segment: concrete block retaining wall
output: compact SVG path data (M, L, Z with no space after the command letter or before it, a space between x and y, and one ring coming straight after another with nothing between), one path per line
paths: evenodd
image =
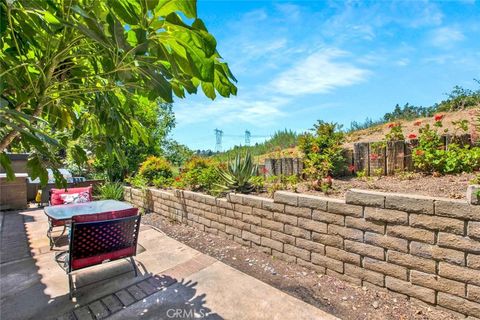
M274 256L359 285L387 289L430 304L447 309L462 315L480 318L480 206L469 204L465 201L358 190L350 190L344 200L285 192L276 192L273 200L249 195L231 194L225 199L188 191L166 191L154 189L141 190L125 187L125 200L162 216L261 250Z

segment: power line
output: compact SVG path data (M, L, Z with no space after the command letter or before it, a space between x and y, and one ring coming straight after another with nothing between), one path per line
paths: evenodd
M245 144L246 146L250 146L250 142L251 132L247 130L245 132Z
M216 128L214 131L215 133L216 138L216 142L215 151L218 152L222 152L222 143L223 131Z

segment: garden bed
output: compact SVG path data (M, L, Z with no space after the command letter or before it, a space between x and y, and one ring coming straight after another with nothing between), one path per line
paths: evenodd
M192 227L167 221L156 214L147 214L142 218L142 222L157 227L171 237L203 253L211 256L230 266L273 286L282 291L336 316L343 319L447 319L457 319L450 314L428 306L420 302L410 301L401 295L375 288L358 287L338 279L325 275L320 275L306 268L274 258L256 249L245 247L233 241L201 231Z
M352 188L361 189L373 190L385 192L395 192L458 199L466 199L466 191L470 181L476 177L476 173L453 175L447 175L438 177L416 173L406 173L401 176L389 176L362 178L348 177L333 179L332 188L327 195L320 191L310 190L307 182L300 182L297 187L297 192L318 195L334 197L343 199L347 190ZM258 193L259 196L271 197L267 192Z

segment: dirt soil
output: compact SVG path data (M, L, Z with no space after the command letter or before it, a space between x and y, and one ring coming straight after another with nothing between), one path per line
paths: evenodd
M364 178L346 177L334 179L332 185L332 189L326 194L320 191L310 190L308 182L303 182L298 185L296 190L290 190L290 191L337 198L344 198L346 191L353 188L379 191L411 194L458 199L465 199L467 187L470 183L480 172L467 174L467 173L456 175L447 175L438 177L417 173L407 173L395 176L370 177ZM272 197L266 192L256 194L265 197Z
M155 214L147 214L142 217L142 222L158 228L169 236L203 253L211 256L234 268L239 270L293 296L342 319L350 320L357 319L376 319L380 320L397 319L440 319L445 320L458 319L451 314L434 308L422 303L410 301L404 296L376 288L358 287L346 282L327 275L321 275L306 268L277 259L256 249L243 246L231 240L227 240L218 236L203 232L188 226L166 220Z

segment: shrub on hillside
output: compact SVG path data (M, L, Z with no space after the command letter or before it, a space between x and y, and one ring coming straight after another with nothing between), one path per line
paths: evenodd
M471 147L467 145L463 146L458 143L450 143L447 149L444 148L443 140L439 130L442 126L443 116L437 115L435 118L436 121L433 127L427 124L419 130L418 144L413 150L412 154L414 167L421 172L441 174L453 174L467 172L471 172L480 169L480 147Z
M330 123L319 121L314 126L313 132L303 134L299 139L299 148L304 154L304 173L311 179L320 180L328 176L337 174L344 170L346 165L346 161L343 155L343 150L342 145L345 139L345 134L341 131L341 127L336 123Z

